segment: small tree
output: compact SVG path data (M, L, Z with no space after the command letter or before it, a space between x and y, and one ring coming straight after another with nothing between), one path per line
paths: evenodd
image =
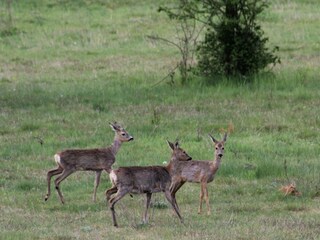
M176 66L173 68L165 79L169 76L174 76L176 70L178 69L180 73L181 79L181 83L184 84L188 81L189 77L190 70L194 64L196 48L197 48L197 40L201 31L203 27L197 27L197 21L192 15L194 11L193 8L196 7L196 3L192 0L179 0L178 6L175 8L159 7L158 11L167 13L168 17L173 20L175 20L177 24L175 25L176 31L175 35L171 39L157 36L153 35L151 36L147 36L149 39L154 40L161 41L170 45L178 49L180 54L180 59Z
M273 54L279 48L275 47L271 52L266 46L268 38L264 37L263 32L257 21L257 16L268 6L264 0L219 0L221 1L203 1L203 7L206 12L214 11L219 18L217 20L213 17L210 19L204 39L198 47L199 67L200 71L205 75L211 75L222 74L228 76L247 76L258 72L266 67L270 64L275 64L279 62L279 58ZM217 5L218 2L221 4Z
M221 74L227 76L248 76L258 72L266 67L270 64L275 64L281 62L274 52L278 50L277 46L271 51L265 46L269 39L265 37L260 25L257 22L257 16L268 6L266 0L196 0L185 1L180 0L179 5L188 5L183 8L189 10L182 16L194 19L198 22L205 24L206 30L203 40L197 45L198 61L198 66L201 74L207 76L217 75ZM172 8L165 8L169 16L175 13ZM180 16L173 15L177 18Z

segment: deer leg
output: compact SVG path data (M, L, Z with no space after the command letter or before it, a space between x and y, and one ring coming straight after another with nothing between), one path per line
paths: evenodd
M47 201L50 196L51 192L51 180L52 176L58 175L58 174L62 173L63 170L59 165L58 168L50 170L51 171L48 171L47 175L47 179L48 189L47 193L45 197L45 201Z
M176 182L178 183L173 183L170 188L171 195L173 202L178 210L179 212L180 210L177 203L175 195L177 191L181 188L184 183L185 182Z
M113 187L112 187L105 192L107 201L109 201L111 197L111 195L117 192L118 190L119 189L115 186Z
M199 205L198 214L201 214L202 210L202 203L204 195L204 182L201 182L200 191L200 201Z
M93 202L96 202L96 195L97 189L99 185L100 181L100 177L101 177L102 170L98 170L97 172L96 170L96 173L94 185L93 200Z
M147 197L146 202L146 207L143 219L143 223L146 224L148 221L148 210L150 205L152 193L147 193L146 196Z
M64 199L59 187L60 183L71 174L75 171L71 169L64 169L61 175L56 178L55 181L55 187L58 193L61 203L64 204Z
M183 222L183 220L180 214L179 209L177 204L176 206L172 197L172 193L168 190L165 191L165 196L166 198L169 202L173 208L175 212L179 218L181 222L182 224Z
M205 196L207 211L207 215L211 215L211 211L209 201L208 191L207 187L207 183L204 184Z
M118 226L116 219L114 205L130 191L128 190L122 189L118 189L118 190L115 196L110 199L109 202L109 207L111 211L112 215L113 223L115 227L119 227Z

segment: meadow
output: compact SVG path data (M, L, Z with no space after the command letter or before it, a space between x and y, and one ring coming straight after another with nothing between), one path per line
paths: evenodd
M156 11L161 4L171 4L170 0L80 1L29 0L12 2L10 23L8 10L4 0L0 5L0 239L218 239L320 239L320 72L320 27L320 3L316 0L273 0L259 19L271 46L278 45L281 64L258 76L250 83L237 84L224 81L208 84L197 78L182 86L177 75L172 83L162 79L179 60L179 53L172 47L151 41L145 36L155 34L171 39L175 39L175 26L165 15ZM177 200L185 223L181 224L161 193L153 195L149 224L141 224L145 197L142 195L126 196L116 206L119 228L114 228L104 193L111 185L107 174L103 173L95 204L91 201L94 178L94 172L77 172L60 184L67 204L62 205L53 187L51 198L45 203L47 171L55 167L53 156L57 151L69 148L92 148L108 146L112 143L114 134L108 124L117 120L136 139L121 146L114 167L137 165L162 165L169 160L171 152L165 141L179 139L182 147L195 159L213 159L214 150L208 132L219 139L226 130L231 129L221 166L214 181L208 185L212 211L211 216L197 214L200 188L198 184L186 183L177 194ZM285 196L278 188L294 181L302 196Z

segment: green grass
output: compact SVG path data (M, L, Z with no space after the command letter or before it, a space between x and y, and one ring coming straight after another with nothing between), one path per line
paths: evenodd
M316 1L288 1L274 0L261 17L262 26L270 41L270 46L279 45L282 62L268 74L257 76L251 84L232 84L224 82L208 85L197 79L185 86L181 86L177 77L173 86L164 81L156 85L178 61L179 56L175 49L148 41L146 35L155 34L173 38L175 29L164 14L157 13L157 6L168 1L78 1L47 1L13 1L13 26L6 25L7 13L4 2L0 4L0 167L0 239L247 239L318 239L320 234L320 167L319 160L320 124L319 43L320 4ZM222 165L213 183L209 183L209 193L212 210L211 216L197 214L200 186L196 184L185 184L176 196L186 224L181 225L161 193L154 195L149 224L141 224L145 196L126 197L116 205L120 229L113 229L111 215L106 205L104 192L110 185L107 174L103 174L96 204L91 201L95 173L87 172L74 173L60 185L67 204L61 205L54 190L48 202L43 202L46 191L46 172L55 166L53 156L57 151L68 148L89 148L107 146L112 142L113 135L108 122L118 120L135 137L134 141L123 145L118 154L114 167L136 165L160 165L171 156L166 140L180 139L182 147L195 159L212 159L214 150L207 133L218 137L231 124L235 127L228 139ZM278 190L280 186L287 183L285 160L289 179L295 182L302 197L285 197Z

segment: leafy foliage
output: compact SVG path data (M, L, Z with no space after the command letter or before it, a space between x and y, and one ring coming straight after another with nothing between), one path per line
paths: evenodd
M222 74L228 76L237 76L235 75L247 76L258 72L270 64L275 64L279 62L279 58L274 53L279 49L276 47L271 51L265 46L268 41L268 38L264 37L263 32L260 26L256 21L256 17L267 6L264 1L236 0L214 1L217 2L224 2L218 8L222 11L217 12L219 16L218 24L214 19L209 19L209 23L206 31L205 38L198 47L199 65L200 71L205 75L209 75ZM210 2L203 4L205 11L209 13L216 5Z
M230 76L248 76L258 72L266 67L270 64L280 63L280 59L274 54L278 50L278 46L271 50L266 47L268 40L257 21L257 17L267 6L266 0L216 0L212 1L196 0L180 0L179 8L185 10L181 13L174 8L161 8L168 13L169 18L178 19L182 19L189 18L194 19L206 26L206 30L204 40L197 45L198 61L198 66L201 74L205 76L221 75Z

